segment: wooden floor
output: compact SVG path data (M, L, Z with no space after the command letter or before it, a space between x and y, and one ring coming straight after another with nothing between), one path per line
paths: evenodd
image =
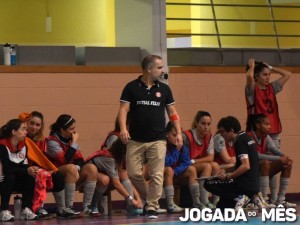
M114 211L113 216L88 217L84 217L73 219L62 219L54 218L46 220L26 221L18 220L13 222L9 222L5 224L28 225L83 225L81 224L88 225L127 225L131 224L138 225L146 224L165 225L177 225L182 224L189 225L193 225L198 224L192 221L186 222L182 222L178 219L182 214L162 214L158 215L158 219L148 219L144 216L128 217L125 215L125 211L119 210L118 211ZM223 224L229 224L260 225L258 224L270 225L275 222L268 221L263 223L259 214L255 217L248 218L248 222L213 222L212 224L216 225ZM285 224L300 225L300 202L298 202L297 213L298 217L297 221L292 223L290 222L282 222L279 224ZM205 224L208 222L201 221L200 224Z

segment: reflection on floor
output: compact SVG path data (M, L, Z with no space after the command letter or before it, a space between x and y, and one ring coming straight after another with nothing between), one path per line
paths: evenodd
M83 225L81 224L90 225L132 225L130 224L139 225L147 224L164 225L178 225L182 224L187 225L194 225L199 222L194 222L190 221L186 222L181 222L179 219L180 216L185 216L182 214L160 214L158 219L148 219L144 216L130 217L125 216L125 211L121 210L116 210L113 212L113 216L88 217L84 217L73 219L61 219L53 218L48 220L26 221L15 221L14 224L19 225L52 225ZM254 225L264 224L265 225L270 225L275 223L271 221L263 222L262 221L261 217L259 212L257 217L248 218L248 222L242 222L244 221L236 222L223 222L217 221L211 223L216 225L225 224ZM298 203L297 212L298 218L296 222L290 223L292 222L281 222L281 224L287 224L300 225L300 208ZM206 222L200 220L200 224L206 224ZM12 224L11 222L6 224Z

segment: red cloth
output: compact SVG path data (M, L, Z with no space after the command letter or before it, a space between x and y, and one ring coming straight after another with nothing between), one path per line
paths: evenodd
M46 198L46 189L50 189L53 188L52 178L50 173L47 171L43 169L39 169L38 173L35 178L36 178L34 193L33 200L33 204L32 208L33 212L36 212L38 208L39 208Z

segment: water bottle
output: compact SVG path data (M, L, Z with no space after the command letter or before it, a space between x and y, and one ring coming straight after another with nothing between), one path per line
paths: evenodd
M11 60L10 58L11 62L11 65L16 65L17 58L16 54L16 50L15 45L11 45L11 49L10 56Z
M4 65L11 65L11 56L10 54L11 50L11 46L7 43L3 46L4 61Z
M14 197L14 215L15 219L18 219L16 220L20 219L21 215L21 207L22 209L21 197L17 195Z

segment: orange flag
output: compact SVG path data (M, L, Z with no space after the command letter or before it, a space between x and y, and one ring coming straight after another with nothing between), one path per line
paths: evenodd
M57 167L50 161L38 147L30 138L26 137L25 139L25 143L28 149L28 156L29 160L34 162L39 166L44 169L48 171L58 171Z

